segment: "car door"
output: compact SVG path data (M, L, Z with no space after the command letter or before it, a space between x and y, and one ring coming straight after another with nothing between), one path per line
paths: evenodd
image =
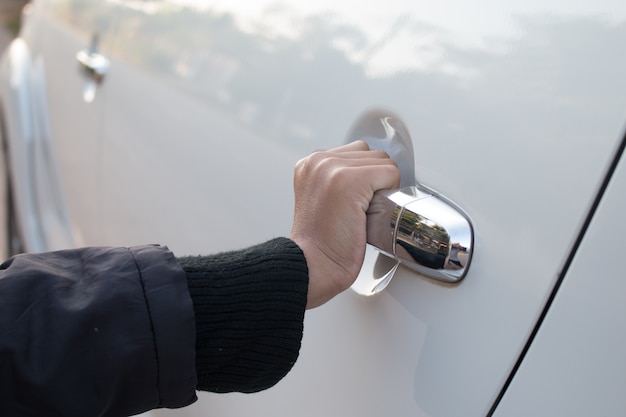
M581 233L555 288L549 307L545 309L533 335L500 397L493 409L496 416L559 415L565 416L620 415L626 407L623 391L626 385L626 363L623 359L626 340L622 331L625 285L623 278L623 255L622 234L625 228L622 218L626 203L623 194L626 178L624 151L626 140L625 136Z
M233 103L234 109L224 110L222 94L231 94L224 85L238 72L238 57L212 51L209 46L222 35L203 28L207 15L194 8L178 8L175 3L161 1L145 3L118 1L117 16L120 38L111 57L112 68L105 85L107 93L102 130L102 220L107 226L102 231L104 244L164 242L176 253L210 253L289 233L292 211L291 193L293 165L302 154L301 148L278 142L245 121L255 118L257 103ZM210 26L220 22L208 21ZM226 36L237 35L229 31Z
M38 42L33 44L33 61L43 75L40 87L45 116L50 146L35 166L41 166L42 162L50 161L55 165L43 177L50 176L48 188L54 186L54 192L47 191L60 201L58 210L70 220L69 228L70 240L55 243L54 238L60 233L49 226L44 228L44 233L50 241L41 249L48 250L82 245L86 242L96 243L100 240L101 218L99 209L101 196L98 186L101 181L99 170L100 164L101 121L106 92L102 87L106 80L108 65L105 55L111 46L114 21L111 17L106 18L107 2L36 2L29 6L27 20L39 37ZM38 200L39 207L46 204L41 196ZM54 101L49 106L47 99L51 97Z
M289 232L292 211L291 180L295 160L317 149L334 147L351 138L355 121L373 111L402 120L413 141L416 180L444 195L465 212L474 227L474 253L468 274L459 284L442 283L401 267L385 291L369 298L347 291L322 308L307 312L301 355L292 372L274 388L255 395L201 395L198 404L170 415L246 416L253 414L282 416L303 415L481 416L490 413L537 322L572 249L623 134L626 87L623 82L624 60L624 5L613 1L576 6L560 2L445 2L438 4L415 2L336 2L182 2L162 0L149 2L115 1L120 37L111 54L101 139L102 241L107 244L165 243L181 256L237 248ZM371 274L366 262L361 279Z

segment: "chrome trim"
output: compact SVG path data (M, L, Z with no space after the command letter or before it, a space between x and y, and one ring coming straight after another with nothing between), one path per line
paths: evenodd
M415 175L414 151L411 137L405 124L397 117L383 111L369 111L357 120L347 137L347 141L364 140L371 149L385 150L396 163L401 175L400 188L395 190L382 190L374 194L367 213L367 241L369 246L360 276L351 288L360 295L373 295L385 288L396 273L399 263L429 278L448 283L457 283L466 276L473 253L473 228L468 216L455 204L430 188L417 183ZM371 248L375 248L378 255L374 262Z
M377 192L373 198L367 218L367 229L368 243L377 248L380 252L413 270L434 279L446 282L458 282L466 276L473 250L473 230L469 219L460 209L450 202L418 186L413 186L395 190Z
M108 71L110 64L109 60L101 54L93 52L87 49L77 52L76 59L81 66L95 81L101 81Z

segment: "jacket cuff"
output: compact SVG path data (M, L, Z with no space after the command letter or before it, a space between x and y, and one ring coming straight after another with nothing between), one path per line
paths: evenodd
M196 369L198 377L198 389L215 392L255 392L271 387L284 377L294 364L298 356L302 339L304 314L307 300L308 280L308 270L303 253L295 243L285 238L279 238L242 250L210 256L185 257L177 259L187 274L188 284L196 316L197 335L196 350Z
M187 286L185 273L178 264L174 256L167 248L158 246L140 246L129 248L138 270L152 326L157 367L156 383L159 395L159 407L177 408L192 404L197 398L195 392L197 381L195 370L195 325L193 307Z

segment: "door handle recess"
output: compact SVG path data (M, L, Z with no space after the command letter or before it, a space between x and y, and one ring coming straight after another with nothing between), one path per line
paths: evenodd
M387 113L374 111L365 114L355 123L346 141L365 140L371 149L385 150L396 163L401 173L400 189L382 190L375 193L367 213L367 241L369 246L360 276L351 288L362 296L376 294L385 288L401 264L418 273L433 279L449 283L459 282L467 275L474 249L474 232L469 216L454 203L437 192L417 182L415 176L413 144L407 128L400 119Z

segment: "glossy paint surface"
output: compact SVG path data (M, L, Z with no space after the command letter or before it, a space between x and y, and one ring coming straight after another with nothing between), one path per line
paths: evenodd
M567 256L624 130L626 97L626 4L598 1L577 5L564 1L490 2L362 2L214 2L161 0L149 2L117 0L91 6L71 1L40 2L46 44L34 50L47 67L51 121L71 217L85 244L165 243L178 254L211 252L246 245L289 232L292 208L291 181L294 162L314 150L341 145L353 121L372 108L398 116L413 136L417 179L450 198L468 213L475 228L475 253L468 276L459 285L441 285L401 268L385 291L369 299L347 292L320 309L308 312L301 356L293 371L275 388L253 396L204 394L197 404L174 415L248 416L252 413L280 416L356 415L481 416L490 409L525 342ZM85 48L97 32L102 53L111 61L111 68L89 106L82 101L75 61L62 62L56 48ZM85 165L85 177L64 161ZM75 109L85 116L69 121Z
M571 268L537 337L530 349L523 366L504 397L496 416L556 415L562 416L621 415L626 408L626 400L623 394L626 387L626 362L622 359L626 349L626 339L623 335L624 297L626 293L626 282L624 278L623 244L607 245L613 235L624 233L623 214L626 208L623 196L626 185L626 162L623 158L598 209L597 213L573 261Z

